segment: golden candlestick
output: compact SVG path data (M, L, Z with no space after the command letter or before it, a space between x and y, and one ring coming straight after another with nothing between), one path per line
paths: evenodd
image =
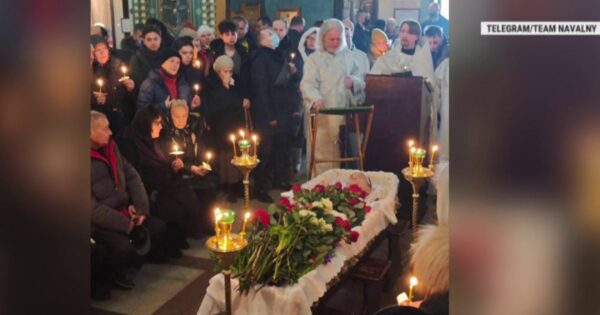
M230 315L232 314L231 303L231 267L234 258L237 253L247 246L247 242L245 238L232 232L232 227L235 220L235 212L228 210L221 211L218 207L215 211L216 221L216 227L217 235L209 238L205 243L208 249L220 258L223 263L222 268L223 268L222 272L224 276L225 286L226 314Z
M235 144L234 147L234 157L231 161L231 163L238 168L243 175L244 194L245 200L244 211L246 212L250 211L250 201L249 184L250 186L249 176L252 170L257 167L257 166L260 161L257 157L257 155L250 155L249 153L251 146L248 140L245 139L245 132L240 130L240 134L243 138L237 142L240 149L240 154L239 156L235 154Z
M425 168L419 167L418 165L414 165L411 171L411 167L407 167L402 170L402 174L406 180L410 182L412 186L413 192L412 196L413 200L412 211L412 222L413 234L416 233L416 230L418 218L419 202L420 196L419 192L421 188L434 174L432 170Z

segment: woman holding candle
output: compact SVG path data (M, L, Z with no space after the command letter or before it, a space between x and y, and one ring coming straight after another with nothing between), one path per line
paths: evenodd
M147 79L141 85L137 101L137 109L151 105L155 106L161 109L164 115L168 115L168 109L172 100L179 99L186 100L194 108L199 107L201 103L199 96L192 93L191 87L185 79L179 72L181 61L181 57L178 52L173 49L167 48L161 54L161 68L150 71Z
M205 83L205 77L201 69L196 67L193 63L194 47L191 37L185 36L176 39L173 44L173 48L177 51L181 57L181 63L179 72L180 74L190 86L194 95L201 96L201 90ZM192 107L192 112L198 112L201 103L197 103L197 107Z
M215 58L210 48L210 44L214 39L215 30L211 27L207 25L201 25L198 29L197 33L198 35L198 46L196 47L197 55L197 59L200 64L200 69L203 73L205 78L209 78L210 71L214 62ZM197 45L194 43L195 47Z
M128 160L136 167L149 194L151 202L155 202L155 206L151 208L151 214L155 215L167 223L167 236L169 244L168 253L173 258L181 257L181 249L189 248L187 242L189 221L198 217L197 212L201 205L192 189L183 182L181 175L185 165L180 158L176 158L169 154L172 147L172 142L161 134L163 119L162 111L155 107L149 106L138 110L132 123L132 127L127 137L133 145L127 156Z
M244 126L244 108L250 108L250 102L242 96L236 81L233 76L234 61L229 57L224 55L217 58L213 66L215 72L218 76L220 82L212 82L206 92L206 101L202 109L205 114L206 120L212 134L214 141L214 145L216 160L216 169L220 177L221 188L226 192L228 201L233 202L237 201L237 197L241 192L241 174L230 162L233 156L232 142L230 138L230 134L238 130Z
M127 125L129 125L134 113L134 100L135 96L134 91L135 85L134 81L130 79L120 80L123 75L121 71L121 67L126 65L123 62L111 56L107 42L101 35L93 35L91 39L93 50L92 74L91 105L91 109L104 113L107 117L115 138L119 138ZM99 81L102 82L102 86L97 85Z
M212 156L212 149L208 149L205 137L205 123L201 118L191 115L187 104L182 100L175 100L170 109L170 114L167 118L166 131L165 137L170 141L178 144L183 153L181 156L184 166L181 172L184 183L193 189L201 203L200 208L198 212L199 218L190 220L190 230L194 236L200 236L201 232L208 235L212 227L212 222L209 212L215 199L216 188L218 180L215 174L203 166L203 161L209 165L211 162L207 155Z

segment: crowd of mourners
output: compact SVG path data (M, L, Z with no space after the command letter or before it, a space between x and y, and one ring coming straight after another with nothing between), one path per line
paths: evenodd
M110 299L110 289L116 286L122 289L133 289L135 274L145 262L162 263L182 257L182 250L189 248L188 238L199 239L213 230L213 221L209 215L217 197L222 194L231 203L243 196L240 172L230 164L233 152L229 135L241 129L252 129L259 137L259 166L252 174L251 197L264 202L274 202L267 192L275 188L288 190L300 175L307 152L306 122L309 109L357 105L364 101L365 74L395 72L384 59L398 49L399 57L417 55L421 39L429 39L432 72L448 55L447 20L439 15L439 7L424 31L418 21L408 20L398 24L392 19L369 22L369 12L359 11L354 24L351 20L327 19L307 28L302 17L274 21L262 16L253 26L241 15L220 22L215 29L207 25L197 27L188 22L179 27L176 36L159 20L152 18L134 27L134 33L122 40L120 49L114 48L105 28L94 25L91 30L90 82L91 120L91 193L92 298ZM321 140L314 154L321 158L340 156L338 144L340 118L323 118L318 136ZM338 163L321 167L339 167Z

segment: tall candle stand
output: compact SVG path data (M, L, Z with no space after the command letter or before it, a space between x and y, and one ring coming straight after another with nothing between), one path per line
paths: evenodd
M250 150L252 146L249 141L245 139L245 135L243 131L239 131L242 137L237 143L239 148L240 153L238 156L234 149L234 156L231 162L243 175L244 195L245 200L244 209L245 212L250 211L250 195L249 186L250 184L249 177L252 170L255 169L260 161L257 157L257 151L258 147L256 137L253 137L254 141L254 147L253 152L254 154L250 155ZM235 144L235 139L232 135L232 139Z
M418 216L420 195L419 192L421 188L434 174L433 165L426 167L423 166L423 162L426 154L426 151L422 149L410 148L409 167L403 168L402 173L403 177L409 182L410 182L413 190L412 199L413 197L412 212L412 222L413 236L416 232L416 228L418 223Z
M222 262L222 272L224 276L225 289L226 315L232 315L231 298L231 268L235 255L247 246L248 244L247 240L243 237L232 232L232 227L235 220L235 212L231 210L226 210L222 213L219 213L216 222L216 235L209 238L205 243L208 249L212 251ZM245 234L245 231L239 234Z

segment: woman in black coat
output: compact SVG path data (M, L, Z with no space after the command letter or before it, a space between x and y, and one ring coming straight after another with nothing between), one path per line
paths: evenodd
M196 218L200 203L193 191L184 182L181 178L184 164L181 159L170 154L173 149L161 134L163 119L162 111L155 107L149 106L139 110L133 120L129 137L133 143L136 153L131 159L138 170L147 191L151 196L150 200L155 203L155 207L151 207L151 213L166 222L168 238L170 246L168 252L171 257L181 257L181 249L189 248L187 242L188 230L188 223L191 218Z
M199 211L200 217L191 222L190 230L198 237L202 234L209 235L213 233L214 223L211 215L216 193L216 187L218 182L218 178L212 170L211 164L214 150L208 146L206 139L207 131L204 119L191 114L187 105L184 100L178 100L173 102L170 109L170 113L166 118L167 122L165 136L170 144L177 144L178 148L183 152L181 158L184 164L182 175L184 182L193 189L201 203ZM203 162L209 166L207 167L203 166Z
M179 75L188 83L193 94L201 96L202 90L206 83L205 77L201 67L199 67L201 64L200 59L195 61L199 63L194 65L194 50L193 39L187 35L176 39L173 44L173 48L178 52L181 57L181 63L179 71ZM197 106L192 108L192 112L199 112L199 102Z
M227 193L227 199L231 202L236 202L237 198L241 176L239 172L230 162L233 155L232 143L229 139L229 135L237 132L240 128L244 128L244 108L250 108L250 101L244 98L233 75L234 64L232 59L226 55L222 55L215 60L213 67L219 80L212 81L205 94L205 100L201 108L206 120L207 124L210 129L216 155L216 165L222 187Z
M135 110L134 105L134 92L135 84L133 80L129 79L123 80L124 75L120 67L127 66L121 61L111 56L108 45L105 39L98 35L95 35L91 37L93 48L92 77L91 87L91 109L104 113L108 117L109 123L113 132L115 139L119 138L126 126L128 126L133 116ZM100 92L99 82L102 84Z
M165 117L168 113L168 109L172 100L182 99L191 104L193 109L200 106L200 97L196 95L192 94L190 86L180 74L179 71L181 62L181 58L178 52L170 48L165 50L161 54L161 65L159 69L155 69L151 71L148 77L141 85L137 101L137 109L152 105L162 110Z

